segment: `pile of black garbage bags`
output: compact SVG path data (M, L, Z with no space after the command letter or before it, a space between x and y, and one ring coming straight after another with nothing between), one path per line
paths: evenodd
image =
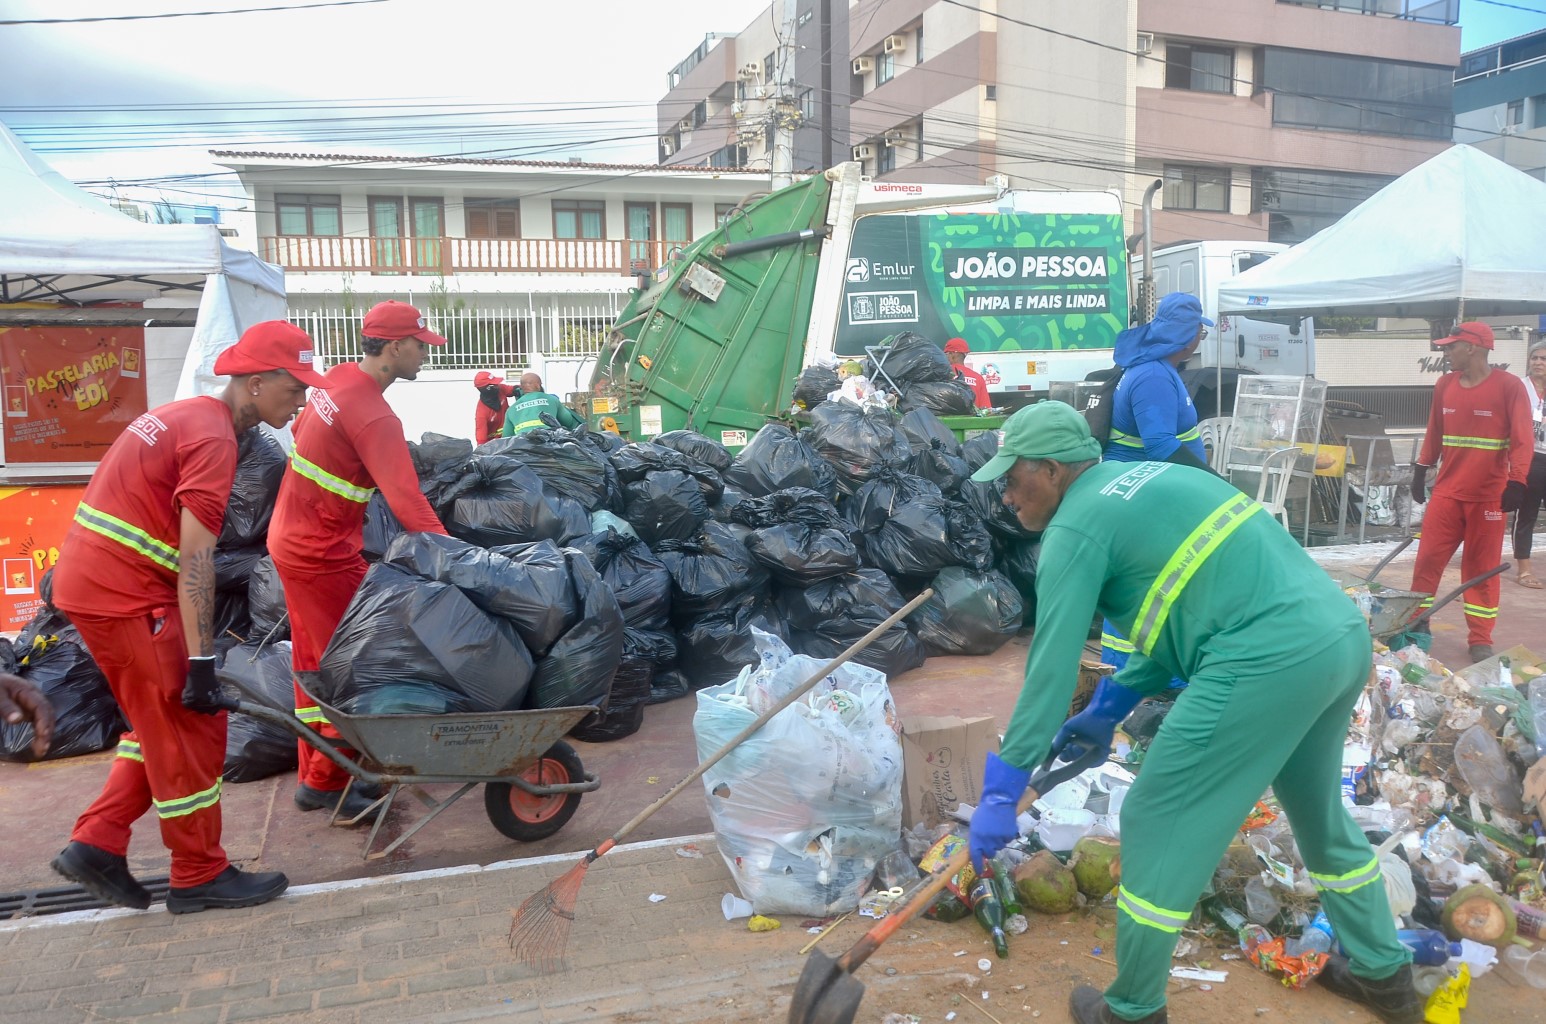
M423 492L451 536L405 533L378 493L366 507L365 552L371 566L310 683L312 696L348 714L434 714L595 705L571 735L586 741L618 740L640 729L646 707L724 681L756 661L751 626L779 635L801 654L834 657L929 586L936 595L856 658L895 677L934 655L981 655L1005 644L1033 614L1037 542L1001 504L1002 483L974 484L969 475L997 451L992 431L960 444L923 397L942 390L924 388L902 413L818 399L801 428L770 422L735 456L706 435L679 429L636 444L592 430L545 428L481 445L428 433L410 449ZM243 437L236 483L217 550L219 674L241 696L287 712L295 706L284 593L266 549L267 529L286 459L276 442L255 429ZM61 713L53 757L109 748L125 725L105 681L65 617L46 606L14 646L0 645L0 664L42 684ZM246 716L231 716L225 778L242 782L295 768L293 736ZM915 386L948 384L949 365L903 339L893 345L886 372ZM28 760L31 727L2 725L0 758Z

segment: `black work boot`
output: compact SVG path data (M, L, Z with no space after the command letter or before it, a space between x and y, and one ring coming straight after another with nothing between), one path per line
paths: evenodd
M294 803L303 811L338 808L337 815L339 820L356 824L373 823L381 808L372 808L374 800L353 787L349 788L345 797L344 791L334 791L320 790L303 784L298 786L294 796ZM366 815L357 822L352 821L362 814Z
M1493 647L1489 644L1471 644L1467 650L1473 664L1484 661L1494 656L1494 652Z
M1073 990L1070 997L1070 1012L1076 1024L1167 1024L1167 1011L1163 1008L1136 1020L1118 1017L1110 1009L1101 991L1091 986L1083 985Z
M98 847L72 840L50 863L56 872L77 883L88 892L109 903L133 909L147 909L152 900L150 892L133 877L128 868L125 857L112 854Z
M1340 996L1367 1006L1389 1024L1420 1024L1425 1014L1425 1000L1416 992L1410 964L1403 965L1391 975L1383 979L1366 979L1353 974L1350 969L1350 963L1345 957L1329 956L1324 969L1318 977L1325 987Z
M214 908L236 908L253 906L268 902L282 894L288 887L288 878L281 872L242 872L232 864L209 882L197 886L169 889L166 903L168 911L174 914L192 913Z

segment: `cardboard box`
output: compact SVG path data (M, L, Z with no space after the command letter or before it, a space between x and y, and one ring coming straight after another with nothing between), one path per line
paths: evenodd
M960 802L977 805L981 794L981 774L987 754L999 750L999 734L994 716L966 718L954 716L910 716L902 720L903 774L903 828L908 829L921 822L929 827L950 819Z

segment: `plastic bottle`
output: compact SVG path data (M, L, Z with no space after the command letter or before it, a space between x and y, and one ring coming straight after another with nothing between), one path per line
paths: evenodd
M1310 952L1325 954L1332 949L1334 942L1333 928L1324 912L1318 912L1299 937L1296 950L1291 952L1291 955L1300 956Z
M1546 911L1516 900L1511 900L1510 903L1515 913L1517 921L1517 935L1538 940L1546 939Z
M1242 950L1249 951L1260 944L1271 940L1272 936L1269 930L1263 926L1250 921L1240 912L1220 901L1214 900L1205 904L1205 911L1211 918L1234 934Z
M1546 758L1546 676L1532 679L1527 689L1529 709L1535 725L1535 739L1538 755Z
M973 884L969 895L973 913L980 924L991 935L997 956L1002 959L1008 957L1007 935L1004 929L1005 912L990 878L979 877Z
M1397 939L1413 951L1413 963L1422 966L1441 966L1447 963L1451 957L1461 956L1465 950L1459 942L1450 942L1442 932L1429 929L1403 929L1397 931Z

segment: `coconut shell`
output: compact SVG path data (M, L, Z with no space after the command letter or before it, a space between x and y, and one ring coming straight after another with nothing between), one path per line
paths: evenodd
M1028 860L1016 866L1010 873L1023 907L1043 914L1058 914L1070 912L1078 906L1078 886L1073 872L1049 851L1039 850Z
M1441 926L1451 940L1470 939L1474 941L1499 947L1506 947L1514 939L1517 929L1517 916L1507 901L1485 885L1476 884L1462 888L1447 900L1441 914Z
M1077 841L1068 866L1074 875L1079 892L1092 899L1102 898L1117 884L1120 867L1120 842L1111 837L1085 836Z

